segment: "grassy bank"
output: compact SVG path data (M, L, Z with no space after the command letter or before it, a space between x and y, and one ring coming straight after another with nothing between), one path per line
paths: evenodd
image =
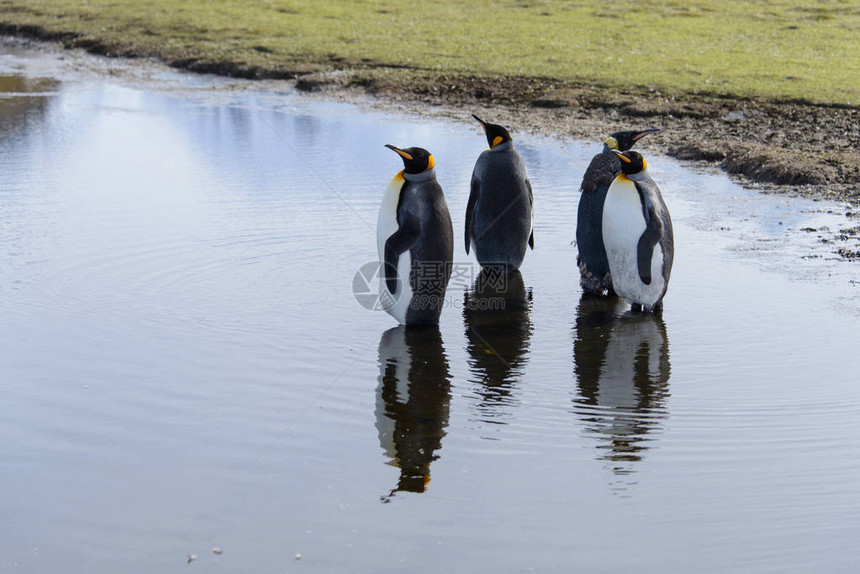
M407 73L532 77L606 86L618 90L640 87L669 94L708 94L848 105L860 103L860 7L855 0L678 0L674 1L590 0L578 2L547 0L396 2L389 0L223 0L0 0L0 30L51 37L108 54L157 57L175 65L247 76L278 77L331 68L397 68Z

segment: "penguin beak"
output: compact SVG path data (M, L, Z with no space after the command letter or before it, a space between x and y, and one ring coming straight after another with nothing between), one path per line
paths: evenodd
M655 132L660 131L660 128L652 128L650 129L644 130L637 133L632 139L634 142L651 133Z
M631 160L625 156L624 156L622 152L613 149L612 152L615 153L618 158L622 161L626 163L631 163Z
M477 116L474 114L472 114L472 117L479 122L483 129L486 134L487 128L486 123Z
M413 160L413 156L412 156L404 151L390 144L385 144L385 148L386 147L392 150L402 157L407 160Z

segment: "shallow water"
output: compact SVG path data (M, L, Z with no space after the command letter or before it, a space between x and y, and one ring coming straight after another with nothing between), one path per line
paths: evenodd
M477 124L404 116L285 94L224 90L221 81L161 72L155 79L85 73L47 56L16 52L0 57L0 442L0 572L168 572L195 567L210 572L553 571L610 572L854 572L860 524L860 396L855 355L860 334L860 265L839 260L831 246L803 228L834 231L857 225L840 205L763 195L737 187L721 174L691 171L664 157L647 155L674 218L677 253L663 316L631 315L621 303L580 300L573 242L578 182L597 146L514 134L535 186L536 249L500 293L472 288L478 274L457 240L456 268L439 329L404 330L385 313L364 308L353 294L357 271L376 259L375 220L383 189L402 164L383 144L420 145L433 151L459 239L472 164L486 144ZM481 303L502 296L503 311Z

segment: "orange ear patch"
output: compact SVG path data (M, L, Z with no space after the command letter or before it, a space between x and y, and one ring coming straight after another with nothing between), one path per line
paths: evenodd
M491 147L494 147L502 143L503 142L503 138L500 136L496 136L493 141Z

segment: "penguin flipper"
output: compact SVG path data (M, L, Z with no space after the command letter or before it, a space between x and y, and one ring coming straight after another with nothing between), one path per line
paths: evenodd
M392 295L396 293L398 280L397 270L400 255L411 248L420 235L420 221L417 217L411 216L408 212L404 212L399 222L399 229L386 240L384 250L384 273L387 289Z
M530 209L532 216L531 228L529 237L528 242L529 247L534 251L534 238L533 215L533 194L532 187L530 182L527 178L525 182L528 190L528 194Z
M654 249L663 233L663 224L652 204L647 209L643 209L646 219L646 229L640 237L637 246L637 259L639 276L642 282L646 285L650 285L652 280L651 271L651 263Z
M469 254L471 238L473 234L474 214L480 192L479 191L479 180L473 176L471 183L471 189L466 211L465 236L465 248L466 254Z

